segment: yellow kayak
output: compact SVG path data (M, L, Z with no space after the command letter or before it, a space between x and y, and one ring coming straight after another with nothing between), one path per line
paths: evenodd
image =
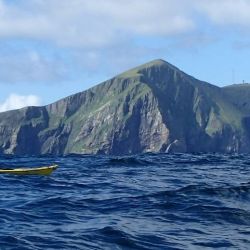
M56 168L57 170L58 165L50 165L52 166L47 166L32 168L26 168L8 169L0 169L0 174L8 174L25 175L50 175Z

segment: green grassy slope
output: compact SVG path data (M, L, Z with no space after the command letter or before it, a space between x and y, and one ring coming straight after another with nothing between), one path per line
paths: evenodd
M238 109L246 115L250 115L250 84L233 84L235 85L228 86L223 88L223 91L227 97L229 101L233 103Z

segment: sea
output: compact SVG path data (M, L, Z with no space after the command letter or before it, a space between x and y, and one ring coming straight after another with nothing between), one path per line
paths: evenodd
M0 249L24 250L85 249L152 249L250 249L250 155L238 154L148 154L122 156L80 155L72 155L61 157L52 157L0 156L0 164L1 168L33 167L54 164L58 164L59 168L49 176L32 176L0 175Z

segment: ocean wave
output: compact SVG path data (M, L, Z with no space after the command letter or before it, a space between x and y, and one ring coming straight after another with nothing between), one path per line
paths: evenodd
M250 243L247 238L249 234L250 220L250 170L249 165L250 159L249 155L227 155L197 154L193 155L183 154L150 154L132 155L130 156L65 156L55 158L51 157L16 157L10 156L1 158L2 166L31 166L46 165L52 162L59 164L59 168L50 176L24 176L0 175L0 193L1 197L0 208L0 249L150 249L196 249L201 248L247 249Z
M140 166L151 165L154 163L148 160L142 159L141 159L134 157L130 156L132 157L124 157L116 158L112 158L109 160L109 164L114 165L123 165L134 166L138 165Z

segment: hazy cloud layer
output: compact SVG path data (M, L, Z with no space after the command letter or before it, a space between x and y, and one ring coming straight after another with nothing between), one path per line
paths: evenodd
M240 28L249 28L250 26L250 1L248 0L236 0L238 1L232 0L202 0L204 1L199 1L198 6L197 4L198 11L203 12L210 20L211 21L216 24L229 25L236 25Z
M250 26L250 0L232 0L177 0L116 0L74 0L70 1L66 0L25 0L15 1L15 4L10 4L12 1L0 0L0 37L4 37L42 39L54 42L59 45L63 46L97 47L109 45L124 39L128 39L134 36L169 36L181 34L193 31L199 29L199 22L198 17L206 19L213 24L233 24L248 27Z
M54 42L62 46L73 46L98 47L111 44L121 39L125 39L129 36L138 35L171 35L189 31L194 28L195 24L190 15L190 11L185 11L188 9L188 0L177 1L167 0L157 0L153 1L149 0L93 0L89 1L83 0L45 0L41 1L37 0L21 0L14 4L7 4L8 1L1 0L0 5L0 37L20 37L38 39L43 39Z
M0 41L17 40L31 41L28 49L23 50L22 46L19 46L20 51L15 51L11 48L6 48L4 55L0 50L0 83L11 83L18 82L47 83L58 82L80 76L82 71L94 73L101 68L107 72L111 69L118 71L152 58L161 57L173 49L196 49L217 42L223 35L223 29L233 31L232 26L248 34L250 26L250 0L130 0L20 0L16 1L0 0ZM51 51L41 50L42 45L37 45L36 42L58 49L58 54L54 55ZM164 45L159 45L159 40L164 41ZM65 55L63 57L57 56L61 53ZM232 45L235 48L241 47ZM240 39L237 44L241 43Z
M39 97L35 95L26 95L28 96L19 95L12 93L14 94L10 94L10 95L4 102L0 103L0 112L8 111L9 110L16 109L28 106L39 106L41 103L41 101Z
M24 83L29 82L35 83L40 82L50 82L65 79L67 70L64 62L55 57L51 56L47 57L34 49L26 50L21 50L13 51L10 49L4 53L0 53L0 81L3 83L13 83L20 82Z

